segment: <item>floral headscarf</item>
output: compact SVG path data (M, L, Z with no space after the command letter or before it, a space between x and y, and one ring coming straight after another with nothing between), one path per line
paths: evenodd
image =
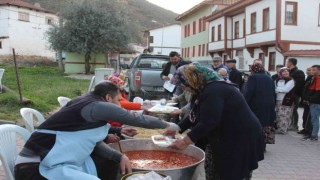
M252 72L257 73L262 72L266 71L265 70L262 64L256 63L252 65L251 68Z
M201 66L197 66L189 65L184 72L187 79L188 84L198 93L201 92L206 84L211 81L215 81L221 80L221 79L216 72L211 69Z
M125 82L115 75L111 75L113 76L109 76L105 77L105 80L109 80L110 81L114 84L118 86L120 88L122 88L124 86Z

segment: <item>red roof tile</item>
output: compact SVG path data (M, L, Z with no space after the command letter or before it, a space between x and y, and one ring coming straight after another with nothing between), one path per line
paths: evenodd
M320 49L315 49L313 50L290 50L284 53L283 55L286 56L320 56Z
M14 6L21 7L34 10L39 11L50 13L53 13L54 15L54 12L48 10L40 7L37 7L29 3L25 2L22 0L0 0L0 6L5 5L10 5Z

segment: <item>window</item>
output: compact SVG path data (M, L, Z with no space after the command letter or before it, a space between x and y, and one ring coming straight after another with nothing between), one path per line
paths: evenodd
M45 20L46 20L46 24L51 25L55 24L54 23L54 19L51 17L46 17Z
M206 16L205 16L201 19L203 19L202 24L202 30L205 31L206 29L206 24L205 20Z
M251 34L254 33L256 33L256 13L252 13L251 16Z
M190 24L188 24L187 29L187 33L188 31L187 36L190 36Z
M199 32L202 32L202 18L201 19L200 17L198 26L199 28Z
M198 45L198 56L201 56L201 45Z
M218 41L221 41L221 25L218 25Z
M0 40L0 49L2 49L2 42Z
M194 21L193 24L193 34L196 34L196 21Z
M213 25L211 33L211 42L214 42L215 38L215 27Z
M297 25L297 2L286 2L285 9L286 7L285 14L285 24L288 25Z
M18 20L23 21L29 22L29 13L23 12L19 12L18 16Z
M318 26L320 26L320 5L319 3L319 8L318 21Z
M161 68L168 62L167 59L161 58L142 58L139 63L138 67L143 68L159 69L163 69Z
M262 60L263 65L264 67L265 61L265 57L264 53L259 53L259 59Z
M153 43L154 41L154 36L149 36L149 43Z
M235 27L234 33L235 31L234 38L237 39L239 38L239 21L235 22L235 23L234 27L235 25L234 29Z
M243 20L243 37L245 37L246 33L246 22L244 18Z
M270 17L269 8L267 8L263 10L263 31L269 30L270 26L269 28L270 21Z
M228 59L228 55L224 54L226 55L223 55L223 64L225 64L225 61L229 60Z
M202 56L205 56L205 44L203 44L202 47Z
M193 46L192 55L192 57L195 57L195 46Z
M275 71L275 54L276 56L275 52L270 52L269 55L269 66L268 71Z

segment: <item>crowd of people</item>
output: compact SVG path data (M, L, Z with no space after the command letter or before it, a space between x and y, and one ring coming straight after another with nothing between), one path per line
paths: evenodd
M306 136L302 139L313 141L318 141L320 106L320 65L314 65L308 69L306 80L303 72L297 68L297 60L293 58L288 59L285 65L278 65L276 74L272 76L264 69L263 61L258 59L254 61L250 68L250 73L244 74L236 69L236 60L228 60L224 66L220 57L214 57L211 67L205 67L195 62L191 63L183 60L176 51L169 54L170 60L161 73L161 78L165 81L169 81L176 86L176 90L172 94L172 101L179 103L179 109L170 113L180 119L175 123L167 122L156 117L129 112L128 110L138 110L143 109L143 105L139 103L129 102L125 99L125 93L123 89L124 81L117 75L108 77L103 81L97 84L92 92L72 100L49 118L34 131L18 156L15 167L15 178L24 180L41 179L117 179L119 172L123 174L131 172L130 160L123 154L110 148L107 144L111 142L117 142L121 133L133 137L137 132L133 129L120 127L124 124L147 128L157 128L166 129L164 135L174 136L185 131L190 130L185 137L175 140L169 148L181 150L187 148L189 144L194 144L205 151L205 171L207 180L226 179L234 180L251 179L252 171L258 167L258 162L264 159L267 144L275 144L275 134L286 134L289 129L297 129L297 108L301 102L304 108L303 121L303 129L297 132Z

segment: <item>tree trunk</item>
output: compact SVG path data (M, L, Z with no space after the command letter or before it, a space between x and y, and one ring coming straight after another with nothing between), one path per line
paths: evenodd
M65 68L64 70L64 67L62 59L62 50L60 49L59 48L57 52L58 54L58 60L59 70L63 72L64 72ZM59 15L59 27L62 27L63 25L63 21L61 17ZM59 4L60 6L60 1Z
M63 72L64 72L64 67L62 57L62 51L60 50L57 51L58 60L59 70Z
M90 74L90 64L89 63L91 59L91 52L86 52L85 57L85 74Z

